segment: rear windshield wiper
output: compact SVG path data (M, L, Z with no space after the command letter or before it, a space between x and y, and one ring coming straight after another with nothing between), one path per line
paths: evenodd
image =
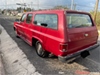
M75 26L75 28L79 28L84 26L79 25L81 26Z
M80 26L75 26L75 28L85 27L89 27L86 25L78 25Z

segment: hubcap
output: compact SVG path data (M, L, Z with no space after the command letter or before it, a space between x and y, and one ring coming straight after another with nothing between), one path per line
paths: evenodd
M43 55L44 53L44 52L40 43L38 43L37 50L37 51L39 55Z

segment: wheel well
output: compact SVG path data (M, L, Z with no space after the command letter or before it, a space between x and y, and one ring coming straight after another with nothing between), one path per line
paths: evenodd
M15 27L12 28L15 30Z
M32 46L35 46L37 41L39 41L35 38L32 38Z

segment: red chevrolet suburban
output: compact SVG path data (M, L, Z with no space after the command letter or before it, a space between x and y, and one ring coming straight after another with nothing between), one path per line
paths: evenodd
M16 21L14 23L14 29L17 36L17 37L21 37L24 40L31 46L36 45L36 50L37 54L41 57L47 57L50 53L55 55L59 57L57 58L68 59L74 57L78 55L82 55L80 56L85 57L90 54L89 51L94 49L95 48L99 46L97 43L98 37L98 32L95 24L90 14L85 12L74 11L68 10L41 10L43 11L39 11L27 12L23 14L20 20L16 19Z

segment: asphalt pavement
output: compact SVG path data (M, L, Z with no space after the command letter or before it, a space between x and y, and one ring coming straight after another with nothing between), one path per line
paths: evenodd
M69 63L63 63L59 61L56 57L48 58L41 58L36 54L35 49L34 47L31 47L25 42L21 39L15 37L15 34L13 28L13 23L16 18L14 17L7 16L1 15L0 16L0 23L5 29L10 36L16 43L18 46L24 53L27 57L28 59L34 66L38 72L44 75L79 75L85 73L89 73L87 74L90 75L100 75L100 47L97 48L91 52L90 51L91 55L90 56L84 59L80 57L75 59L75 60L68 64ZM100 43L99 39L98 42L99 43ZM86 74L84 74L86 75L88 75Z

